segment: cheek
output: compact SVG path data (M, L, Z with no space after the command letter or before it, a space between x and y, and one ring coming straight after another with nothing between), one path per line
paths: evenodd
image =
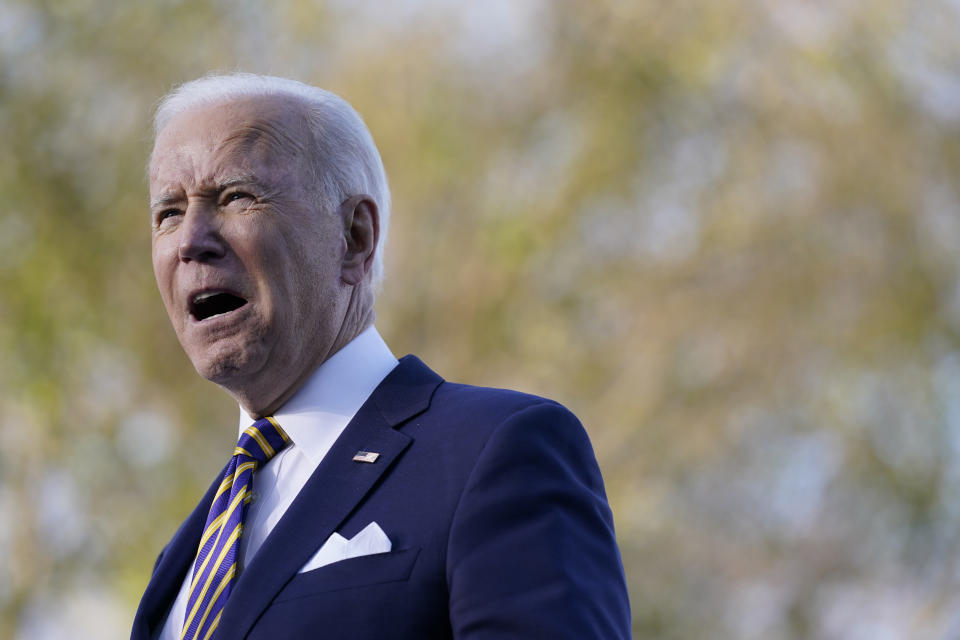
M162 256L155 245L152 252L152 264L155 277L158 284L160 284L164 277L164 269Z
M152 255L153 270L158 288L165 305L170 309L172 297L174 264L170 259L169 253L162 244L155 243L153 248Z

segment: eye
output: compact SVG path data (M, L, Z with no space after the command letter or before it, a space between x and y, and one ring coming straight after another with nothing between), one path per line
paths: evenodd
M254 198L251 194L241 191L235 191L227 193L223 196L221 206L225 206L231 203L241 200L253 200Z
M160 211L156 216L156 223L158 226L163 224L167 219L182 214L181 210L174 208L170 208Z

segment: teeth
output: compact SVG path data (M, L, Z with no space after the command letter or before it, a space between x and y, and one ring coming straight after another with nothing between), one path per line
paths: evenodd
M197 295L192 299L194 304L201 302L206 299L218 294L220 292L205 292Z

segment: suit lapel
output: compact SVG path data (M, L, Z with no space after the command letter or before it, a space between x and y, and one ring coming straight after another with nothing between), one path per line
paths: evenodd
M243 638L276 595L319 547L342 523L413 440L393 427L428 408L433 392L442 380L414 357L407 355L377 388L334 444L238 580L224 609L222 619L216 633L217 638ZM352 457L360 450L377 452L381 454L374 464L353 462Z
M197 548L215 491L219 486L226 470L225 466L218 475L198 505L183 523L162 553L142 598L134 620L132 640L149 640L165 622L170 607L178 593L190 565L196 557Z

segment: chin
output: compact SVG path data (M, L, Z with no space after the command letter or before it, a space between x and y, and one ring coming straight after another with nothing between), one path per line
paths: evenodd
M250 350L233 348L211 348L195 354L189 354L192 363L200 376L225 388L230 389L234 382L249 377L258 367L258 359Z

